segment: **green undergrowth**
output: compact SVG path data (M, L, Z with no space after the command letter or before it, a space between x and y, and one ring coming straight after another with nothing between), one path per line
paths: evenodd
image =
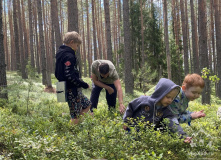
M199 100L190 103L190 111L204 110L206 114L206 118L202 118L197 120L192 121L191 126L184 124L181 125L188 134L193 137L193 144L186 144L176 136L166 132L162 133L158 131L154 131L152 128L144 129L144 124L140 124L140 132L136 132L132 129L130 133L126 133L123 129L122 115L119 113L118 109L114 110L108 111L105 96L105 92L103 90L99 99L98 109L94 111L94 116L87 114L82 122L78 125L74 126L70 124L69 109L67 103L61 103L57 102L55 93L48 93L44 92L44 87L41 83L41 76L37 77L31 80L22 80L18 75L13 72L7 72L9 101L0 100L0 159L17 159L38 160L83 159L118 159L122 160L127 159L147 160L168 159L174 160L193 159L221 159L220 153L221 149L221 129L220 125L221 121L217 118L216 113L217 109L221 103L219 99L212 95L212 105L201 105ZM125 107L132 100L144 94L136 90L134 95L124 95L124 101ZM89 99L91 91L91 86L89 89L82 91ZM91 78L84 78L85 81L91 85ZM56 81L54 76L52 80L54 88Z

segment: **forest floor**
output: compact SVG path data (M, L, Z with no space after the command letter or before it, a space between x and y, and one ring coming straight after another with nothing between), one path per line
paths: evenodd
M144 129L144 124L140 124L141 131L137 133L132 130L131 134L127 134L123 129L122 116L116 108L108 112L105 96L105 91L102 91L99 100L98 109L94 111L94 116L86 114L85 119L78 125L74 126L70 124L69 109L67 103L58 103L56 97L56 93L51 93L45 92L45 87L41 83L41 77L33 79L25 80L21 79L15 72L7 72L9 101L0 100L0 159L25 159L29 160L36 159L46 160L69 159L134 159L169 159L173 160L194 159L221 159L221 120L217 117L216 112L219 106L221 106L221 100L215 97L213 89L211 105L202 105L200 98L190 103L189 110L194 111L205 110L206 117L192 121L191 126L184 124L181 125L188 135L193 136L193 142L190 144L186 144L176 136L166 132L154 131L152 128ZM127 106L129 102L143 94L136 89L133 95L124 95L124 105ZM82 91L89 99L91 91L91 86L89 89ZM89 84L91 84L91 78L82 78ZM54 89L57 80L53 77L52 82Z

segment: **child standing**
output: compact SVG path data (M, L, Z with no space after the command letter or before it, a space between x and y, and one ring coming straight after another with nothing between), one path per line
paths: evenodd
M190 125L191 120L203 117L205 117L205 114L203 110L195 112L190 112L185 110L189 107L188 106L189 101L192 101L200 97L201 94L205 85L205 83L203 79L199 74L193 73L194 74L189 74L185 76L179 95L175 98L171 105L168 107L172 112L173 114L177 115L178 120L180 123L184 123L186 122Z
M173 99L178 95L180 88L180 87L170 80L165 78L161 78L156 87L154 93L150 96L142 96L130 102L123 117L124 122L128 124L133 126L137 124L138 121L143 117L145 122L149 121L150 124L154 124L156 128L160 127L160 125L162 122L164 118L168 118L170 121L169 125L169 129L173 132L178 132L181 138L185 138L184 142L189 143L190 143L192 138L187 136L179 124L177 120L171 112L167 107L168 106L172 103ZM132 118L132 122L131 124L130 118ZM128 126L123 128L128 129Z
M59 49L56 54L56 65L55 74L56 78L60 81L66 81L67 97L67 101L69 106L71 118L71 120L73 124L77 124L79 121L79 116L89 111L91 104L87 97L82 94L81 88L85 89L89 88L89 85L82 80L80 79L78 66L78 62L75 54L77 50L79 45L81 44L82 40L80 36L77 32L73 31L71 32L67 32L64 36L64 45L61 45Z

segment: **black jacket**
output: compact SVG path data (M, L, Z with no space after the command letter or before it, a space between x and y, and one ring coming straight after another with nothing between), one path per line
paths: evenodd
M77 88L83 87L84 89L88 88L88 84L81 80L79 76L79 72L77 59L75 55L75 51L71 48L67 46L63 45L62 44L56 54L56 61L55 76L58 80L59 81L66 81L66 88L69 89L74 89L75 93L73 94L77 94Z

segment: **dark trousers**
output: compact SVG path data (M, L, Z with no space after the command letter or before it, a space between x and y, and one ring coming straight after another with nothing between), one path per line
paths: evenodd
M92 93L91 94L90 101L92 102L91 109L90 109L92 113L93 111L94 110L92 109L97 108L97 106L99 98L100 93L103 88L100 87L96 85L93 85ZM106 98L108 106L108 109L110 109L110 107L114 107L115 109L116 103L117 91L114 85L115 84L105 84L113 88L114 89L114 93L113 93L110 95L106 89Z

